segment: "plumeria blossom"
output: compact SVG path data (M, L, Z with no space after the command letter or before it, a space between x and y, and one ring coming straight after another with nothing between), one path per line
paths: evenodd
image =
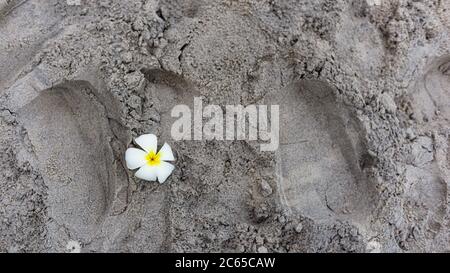
M135 174L135 176L141 179L149 181L154 181L158 180L159 183L164 183L173 171L175 166L165 161L175 161L171 148L166 142L157 153L157 137L153 134L145 134L135 139L135 143L140 146L143 150L135 148L129 148L126 150L125 159L127 167L131 170L139 169Z

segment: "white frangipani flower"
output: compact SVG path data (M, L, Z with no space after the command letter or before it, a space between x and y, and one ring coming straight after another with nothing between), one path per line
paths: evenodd
M125 155L125 159L128 169L133 170L139 168L135 175L138 178L149 181L154 181L158 180L159 183L164 183L173 171L175 166L165 161L175 161L171 148L166 142L157 153L157 137L152 134L145 134L135 139L135 143L140 146L143 150L135 148L128 148Z

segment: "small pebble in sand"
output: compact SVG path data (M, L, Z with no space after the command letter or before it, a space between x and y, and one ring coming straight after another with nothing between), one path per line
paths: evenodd
M80 253L81 251L81 244L77 241L71 240L67 243L66 248L70 253Z
M302 229L303 231L303 227L302 223L300 223L295 227L295 231L298 233L301 233Z
M374 240L372 240L367 243L366 250L369 253L380 253L381 251L382 246L381 245L378 241Z
M261 245L258 249L258 253L268 253L268 249L266 247L262 246Z
M263 179L260 183L261 192L264 197L266 197L270 196L273 192L272 188L268 182L264 180Z

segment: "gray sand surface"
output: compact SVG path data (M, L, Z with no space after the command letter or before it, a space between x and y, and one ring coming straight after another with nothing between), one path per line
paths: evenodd
M85 252L450 252L450 0L132 0L67 1L59 0L0 0L0 252L65 252L69 241L78 241ZM261 152L256 141L175 141L171 139L171 108L180 104L192 105L195 97L202 97L204 105L257 104L280 104L280 148L275 152ZM160 143L169 142L177 158L175 171L164 184L140 181L125 167L124 154L134 138L147 132L158 135Z

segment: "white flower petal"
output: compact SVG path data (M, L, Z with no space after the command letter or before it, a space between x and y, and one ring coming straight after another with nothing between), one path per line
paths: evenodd
M174 169L175 168L174 165L171 164L164 161L161 161L160 165L156 167L156 172L158 179L159 183L164 183L166 180L170 175Z
M157 171L158 167L154 166L152 166L145 164L147 165L142 166L135 174L135 176L141 179L148 181L156 181L157 175Z
M157 151L157 139L156 135L152 134L144 134L146 135L139 136L139 137L135 139L135 143L139 145L142 148L149 153L149 152L153 151L155 154Z
M129 169L133 170L140 167L144 166L146 164L146 160L145 158L147 153L144 151L140 149L132 148L128 148L126 151L125 158L126 164Z
M171 147L166 143L164 143L164 144L159 151L158 153L161 157L159 158L164 161L174 161L175 159L173 155L173 153Z

